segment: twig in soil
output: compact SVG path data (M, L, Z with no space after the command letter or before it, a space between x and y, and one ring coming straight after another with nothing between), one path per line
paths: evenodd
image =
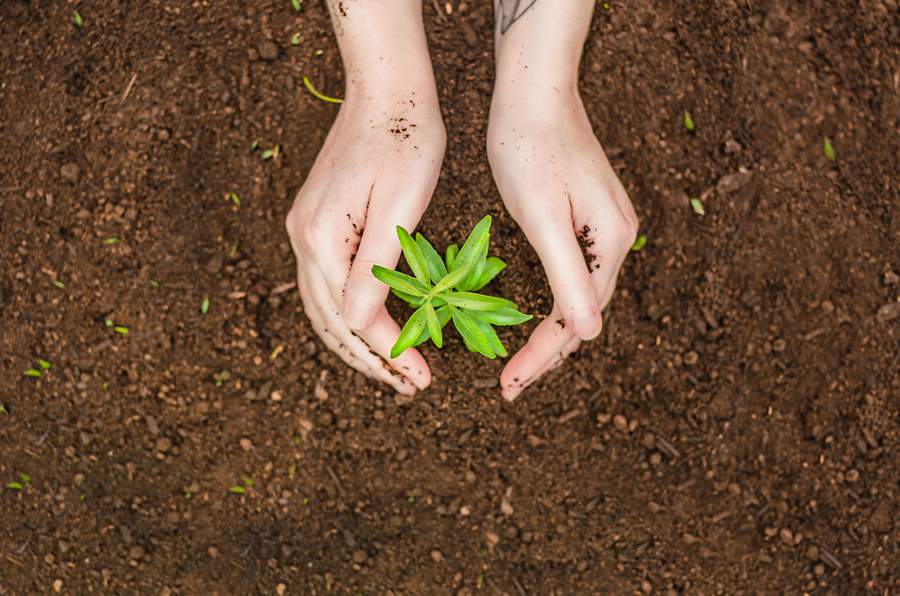
M325 468L331 478L337 489L339 494L343 494L343 487L341 482L339 478L330 466L326 466Z
M21 189L23 187L20 185L12 185L14 186L0 187L0 192L13 192Z
M296 286L296 281L293 281L280 284L276 286L271 290L270 295L277 295L286 292L295 288Z
M576 417L581 414L581 410L577 408L569 411L560 416L557 420L557 424L563 424Z
M661 437L657 437L656 440L657 444L661 450L670 455L673 459L679 457L680 453L672 444L665 439Z
M842 568L842 565L827 549L820 547L820 557L823 561L834 569L838 570Z
M23 567L23 564L17 560L8 555L4 555L4 559L20 567Z
M433 5L439 19L442 21L446 20L446 18L444 14L439 5L438 0L432 0Z
M124 103L131 91L137 78L137 71L132 76L124 91L120 101L120 103Z
M512 581L520 595L523 596L527 596L527 593L520 582L519 582L517 578L514 577Z

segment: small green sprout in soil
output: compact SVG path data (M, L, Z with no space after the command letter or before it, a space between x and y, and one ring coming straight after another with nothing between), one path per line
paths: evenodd
M24 373L25 376L35 378L41 378L42 374L40 370L33 368L28 368Z
M647 243L648 239L645 234L640 234L635 241L631 248L632 251L637 252L641 250Z
M65 288L65 284L62 282L58 280L54 280L53 283L53 285L59 289L63 289Z
M251 144L251 152L256 151L259 145L259 139L255 139Z
M24 373L25 376L33 378L41 378L44 370L45 371L49 370L53 365L48 361L43 359L38 359L38 368L31 368L27 369Z
M295 33L290 39L290 43L292 46L296 46L300 45L301 41L299 33Z
M210 301L208 297L204 297L204 298L201 304L200 310L201 314L205 315L208 313L210 305Z
M823 146L824 154L828 160L833 161L836 159L836 153L832 143L829 137L825 136Z
M278 156L280 152L280 145L276 144L272 149L268 149L262 152L261 156L263 160L269 160Z
M151 279L148 282L151 287L155 288L159 288L160 286L159 282L155 280Z
M21 483L16 481L14 481L6 484L6 488L11 490L20 491L21 491L23 487Z
M45 370L49 370L52 366L52 364L48 361L43 359L39 359L38 361L40 368L44 369Z
M224 370L213 376L215 387L221 387L224 383L230 376L229 372Z
M228 195L228 199L236 206L239 207L241 203L241 201L239 195L234 191L230 191Z
M73 12L73 21L76 27L81 28L82 28L84 22L82 17L78 11Z
M127 327L119 325L114 327L114 331L122 335L126 335L129 333L129 329Z
M331 97L324 94L317 90L314 86L311 81L308 77L304 75L302 80L304 85L311 94L317 98L325 102L339 104L343 103L343 99Z
M299 13L302 7L302 0L291 0L291 5L294 11Z
M119 239L115 236L112 236L105 239L104 240L104 244L109 245L113 245L118 243Z
M415 277L377 265L372 268L373 275L391 288L393 293L408 303L415 311L404 326L397 341L391 351L391 358L395 358L408 348L422 344L430 338L439 349L443 346L443 328L452 320L468 349L487 358L505 357L507 353L493 326L521 324L531 319L531 315L521 313L515 303L503 298L476 293L497 276L507 265L497 257L488 257L491 216L485 216L475 227L461 248L454 244L447 247L443 260L426 238L417 232L414 240L404 228L398 226L397 230L403 254Z
M705 210L703 202L698 198L690 198L690 204L694 212L701 216L705 214Z
M320 49L316 50L315 50L313 54L314 57L321 57L324 53L324 51Z
M243 477L243 485L235 485L229 488L229 492L236 494L245 494L247 488L253 488L254 482L250 477Z
M32 479L30 475L25 473L20 473L19 477L20 481L14 481L10 482L5 485L7 489L18 491L23 490L24 486L30 483Z
M9 412L5 406L5 405L0 404L0 414L9 415Z
M695 125L691 115L687 110L684 113L684 121L683 119L685 129L690 132L695 129Z

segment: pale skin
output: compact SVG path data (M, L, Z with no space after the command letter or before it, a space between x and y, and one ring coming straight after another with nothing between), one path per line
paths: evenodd
M407 395L428 386L432 375L420 352L410 348L394 360L389 358L390 349L400 332L384 306L389 290L371 275L372 264L395 268L401 253L395 230L397 224L413 231L424 212L436 185L447 141L425 38L421 0L328 0L347 77L345 100L317 158L288 215L286 225L297 260L299 293L315 331L347 364ZM602 330L602 313L612 297L618 272L636 235L638 224L632 204L596 139L578 93L578 66L595 0L496 0L496 79L488 126L487 155L504 204L534 247L546 271L554 298L553 310L538 324L525 346L510 358L500 376L502 396L510 400Z

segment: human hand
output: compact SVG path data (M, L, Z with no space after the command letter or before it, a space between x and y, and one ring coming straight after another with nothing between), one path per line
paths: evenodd
M434 89L402 94L392 92L386 101L374 98L371 91L344 102L323 146L285 221L297 262L298 285L306 313L322 341L352 367L409 395L431 383L430 369L417 349L409 349L393 360L389 353L401 330L384 306L388 291L370 272L374 264L395 268L401 250L394 234L397 224L411 230L418 224L436 185L447 140Z
M524 347L512 357L501 374L502 396L509 400L515 399L523 389L576 350L582 341L597 337L602 327L602 312L611 299L619 270L637 235L638 221L629 198L595 137L579 96L573 87L556 88L546 99L533 89L520 93L499 89L495 91L488 132L488 155L494 177L504 203L535 249L548 276L554 299L553 311L537 327Z

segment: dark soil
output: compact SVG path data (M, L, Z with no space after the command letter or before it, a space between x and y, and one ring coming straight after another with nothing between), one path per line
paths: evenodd
M582 91L597 132L636 205L649 244L627 261L604 334L510 406L494 384L503 363L474 358L454 339L441 353L426 348L434 385L410 402L352 372L318 342L303 313L282 221L338 108L311 97L300 81L305 73L325 94L341 94L340 60L323 3L307 0L298 15L287 1L0 0L0 403L0 481L31 475L21 490L0 491L0 594L490 593L758 593L893 594L900 592L900 354L898 206L898 22L896 1L633 0L598 4L582 68ZM551 298L534 253L502 207L486 162L484 136L492 82L492 12L487 1L423 3L450 142L440 184L420 229L438 245L459 239L484 212L496 215L496 252L510 264L497 289L531 312L547 313ZM40 358L53 363L40 379L23 376ZM521 346L531 326L504 335L513 348ZM688 197L704 197L706 216L692 212ZM822 153L826 134L835 144L836 162ZM242 495L228 492L246 477L254 482ZM278 144L280 155L264 162L260 152ZM685 109L697 124L692 134L682 126Z

